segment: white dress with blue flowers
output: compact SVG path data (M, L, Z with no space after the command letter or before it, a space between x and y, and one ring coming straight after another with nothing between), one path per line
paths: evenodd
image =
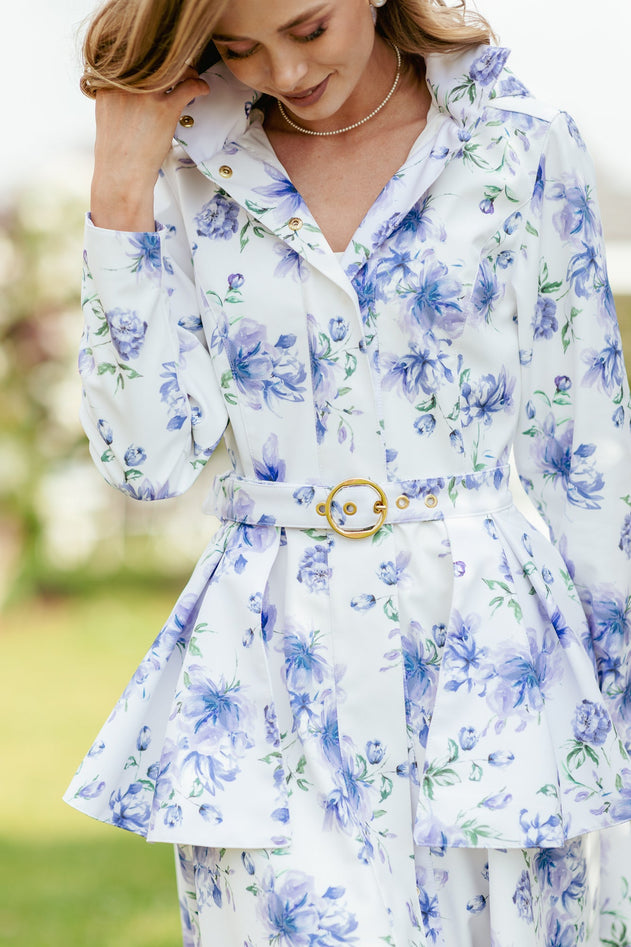
M590 161L572 120L536 102L505 67L507 51L486 47L464 54L428 57L428 83L433 100L426 128L364 219L341 258L334 254L270 147L254 97L219 64L207 74L212 92L188 109L195 122L172 152L158 184L157 233L116 233L86 225L82 414L95 461L107 480L137 500L154 500L186 490L223 436L234 468L216 482L208 507L223 521L166 623L82 764L65 798L98 819L177 846L186 944L310 947L339 945L550 947L631 943L630 859L626 821L631 819L631 670L629 657L631 571L630 406L619 335L607 279ZM512 503L507 481L511 448L524 486L549 526L551 539L532 527Z

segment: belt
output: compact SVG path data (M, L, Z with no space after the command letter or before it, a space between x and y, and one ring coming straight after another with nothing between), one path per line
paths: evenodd
M508 465L468 474L433 479L377 482L363 478L350 478L335 485L301 484L274 481L252 480L229 473L216 477L210 494L204 506L204 512L216 515L219 519L254 526L280 526L304 529L330 528L346 538L358 539L371 536L385 524L390 524L441 519L445 517L479 515L508 507L513 503L508 483L510 469Z

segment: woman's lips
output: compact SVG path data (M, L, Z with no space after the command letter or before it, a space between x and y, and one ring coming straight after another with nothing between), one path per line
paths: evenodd
M321 98L325 91L329 80L329 75L323 81L316 86L294 95L283 94L282 98L286 103L299 109L316 103Z

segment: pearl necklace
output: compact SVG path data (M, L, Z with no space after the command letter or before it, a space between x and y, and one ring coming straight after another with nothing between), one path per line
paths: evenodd
M400 79L402 62L400 50L393 44L397 62L396 74L392 86L383 101L371 112L365 117L359 121L340 129L329 131L317 131L309 129L299 125L289 118L281 101L277 100L279 110L282 117L288 125L299 132L309 135L316 136L331 136L341 134L349 131L366 123L384 108L393 95L398 85Z

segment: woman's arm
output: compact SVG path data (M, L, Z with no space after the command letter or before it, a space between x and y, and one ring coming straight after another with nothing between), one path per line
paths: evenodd
M200 307L195 286L190 251L169 166L177 162L175 155L160 175L156 189L157 230L132 232L97 228L89 218L86 224L83 289L84 332L79 364L84 389L81 416L96 466L111 484L137 499L157 499L182 492L192 483L221 438L228 420L225 402L207 349L199 315Z
M631 689L628 677L631 601L631 405L617 322L607 275L592 165L570 117L561 114L552 122L531 204L524 214L524 230L517 288L523 384L522 403L515 453L522 482L548 523L586 610L603 690L611 698L620 731L631 746Z

